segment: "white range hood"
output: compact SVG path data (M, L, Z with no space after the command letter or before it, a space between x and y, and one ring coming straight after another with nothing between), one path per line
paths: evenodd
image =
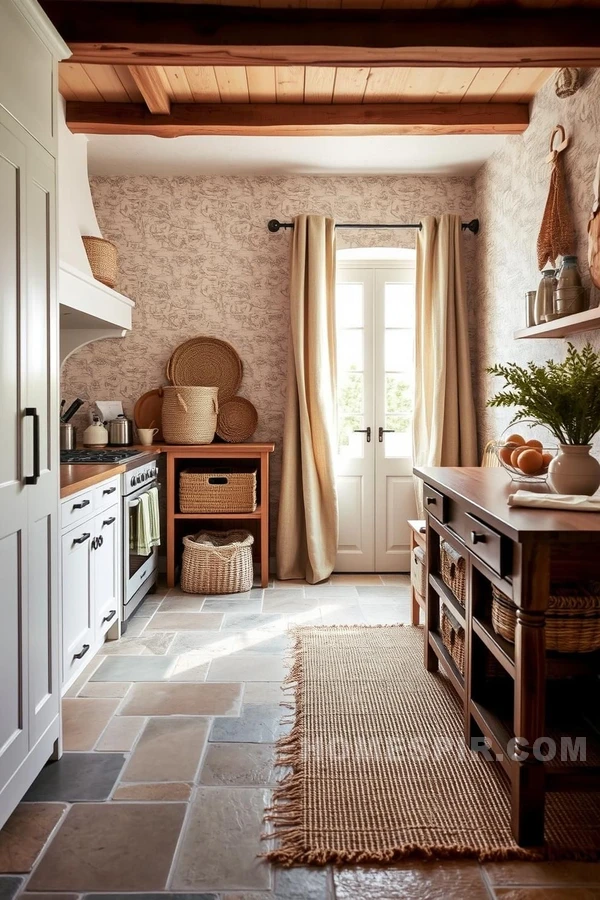
M59 110L58 203L59 268L60 344L61 364L77 349L93 341L105 338L123 337L132 328L132 310L135 305L130 299L96 280L93 276L81 237L85 235L102 236L97 221L89 185L87 159L87 138L83 135L74 135L67 128L64 115L64 104Z

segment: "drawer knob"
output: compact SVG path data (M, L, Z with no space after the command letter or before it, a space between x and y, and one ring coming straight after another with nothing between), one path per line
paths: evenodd
M485 534L477 533L479 532L471 531L471 540L472 544L482 543L486 543L486 538Z
M437 501L438 500L434 497L426 497L426 503L429 505L435 505Z

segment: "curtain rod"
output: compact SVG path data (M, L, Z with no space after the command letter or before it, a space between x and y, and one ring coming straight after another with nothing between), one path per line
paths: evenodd
M336 228L361 229L384 229L388 228L399 229L422 229L422 222L409 224L372 224L336 223ZM275 233L282 229L293 229L295 225L291 222L281 222L275 219L270 219L267 226L270 233ZM467 230L477 235L479 229L479 219L476 218L466 223L462 223L461 227L463 231Z

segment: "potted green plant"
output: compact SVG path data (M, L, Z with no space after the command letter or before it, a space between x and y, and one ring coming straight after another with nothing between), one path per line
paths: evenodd
M590 454L591 442L600 429L600 356L588 342L580 352L569 342L566 359L559 364L550 359L542 366L531 362L525 367L512 363L490 366L487 373L504 378L505 387L488 401L488 406L516 408L518 412L511 425L524 419L531 419L549 429L559 443L559 452L549 465L550 486L558 493L592 495L600 486L600 463Z

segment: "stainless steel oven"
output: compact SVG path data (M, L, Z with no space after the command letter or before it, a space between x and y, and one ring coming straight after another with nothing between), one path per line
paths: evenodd
M140 497L154 487L158 487L156 461L152 460L123 474L122 479L123 525L123 600L122 621L125 623L156 583L158 575L158 550L155 546L148 556L142 556L132 551L130 538L133 530L133 517L136 516Z

